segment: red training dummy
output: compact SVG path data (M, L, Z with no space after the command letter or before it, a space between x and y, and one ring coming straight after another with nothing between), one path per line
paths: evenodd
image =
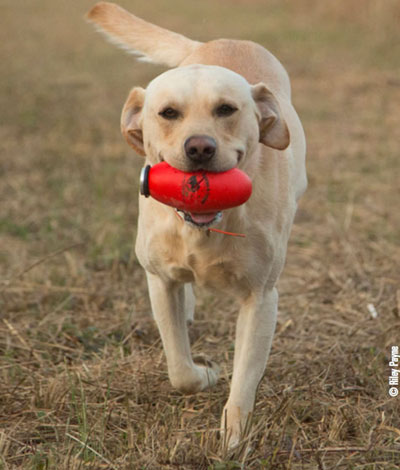
M180 210L200 214L223 210L238 206L246 202L252 194L252 183L247 174L237 168L222 172L208 172L203 170L192 172L184 172L172 167L167 162L162 162L153 166L147 165L142 171L140 179L140 193L146 197L152 196L155 200Z

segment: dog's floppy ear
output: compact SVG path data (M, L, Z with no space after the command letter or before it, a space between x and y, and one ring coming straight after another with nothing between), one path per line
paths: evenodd
M141 118L145 95L145 90L140 87L134 87L131 91L124 105L121 117L121 131L130 146L141 156L145 156L143 140L143 135L141 123Z
M276 98L274 96L262 82L251 87L252 95L259 112L260 142L268 146L279 150L283 150L287 148L290 142L290 136L289 131Z

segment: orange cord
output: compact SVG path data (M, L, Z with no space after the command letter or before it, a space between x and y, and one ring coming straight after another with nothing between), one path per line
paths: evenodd
M245 238L247 236L244 234L236 233L224 231L214 228L209 228L208 231L212 231L214 232L223 234L232 236Z

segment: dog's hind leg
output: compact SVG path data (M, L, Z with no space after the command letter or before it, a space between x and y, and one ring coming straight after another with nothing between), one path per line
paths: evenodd
M192 394L213 385L217 382L219 371L218 366L211 362L202 360L197 363L192 358L189 341L185 308L185 288L183 284L165 280L156 275L147 272L147 277L152 308L154 317L159 329L165 352L167 361L169 377L172 385L183 393Z

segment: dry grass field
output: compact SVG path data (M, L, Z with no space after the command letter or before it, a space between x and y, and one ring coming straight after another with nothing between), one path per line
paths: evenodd
M218 432L219 416L228 393L233 353L233 337L237 305L210 292L199 292L196 321L190 333L194 352L208 354L222 366L222 377L217 388L185 398L170 387L160 337L151 319L144 276L132 249L136 230L138 177L142 162L125 143L119 133L119 114L131 86L144 85L163 69L139 62L107 43L82 19L94 0L0 0L0 64L0 470L252 469L393 470L400 467L400 397L389 397L390 347L400 345L400 187L399 183L400 73L400 5L398 0L338 0L334 2L282 0L201 0L120 0L122 5L144 18L201 40L223 37L247 38L261 43L281 59L292 77L294 101L304 124L308 141L309 188L302 201L291 239L286 269L280 283L280 317L267 371L259 389L252 431L235 455L221 455Z

